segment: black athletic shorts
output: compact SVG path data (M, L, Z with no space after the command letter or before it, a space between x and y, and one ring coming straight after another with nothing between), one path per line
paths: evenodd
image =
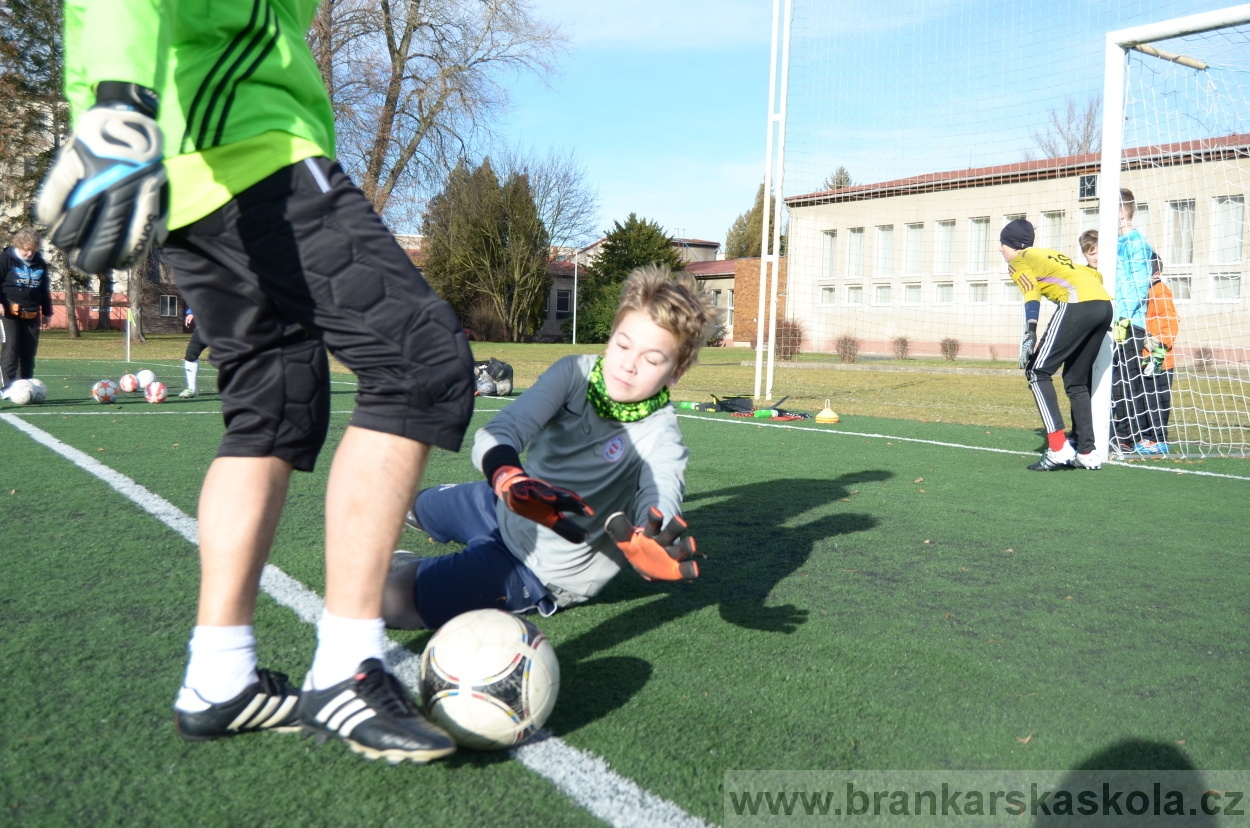
M302 470L311 470L328 431L330 405L327 349L356 374L358 386L351 424L458 451L473 410L473 360L455 311L427 285L365 198L336 163L320 157L290 165L248 189L210 215L171 233L164 252L181 291L196 314L197 329L210 348L210 361L218 370L226 429L218 456L278 456Z

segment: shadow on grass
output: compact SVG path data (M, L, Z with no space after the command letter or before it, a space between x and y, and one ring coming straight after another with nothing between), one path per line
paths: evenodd
M838 512L800 523L807 513L828 507L847 497L855 486L890 479L892 472L868 470L828 479L792 479L734 486L687 497L684 513L708 560L701 562L701 577L694 583L647 583L630 572L623 572L594 602L617 603L661 595L610 618L592 629L558 646L564 689L576 688L576 693L564 695L551 724L558 733L569 733L627 703L649 681L652 666L639 658L596 655L710 606L718 607L722 620L741 628L789 635L807 620L808 610L793 605L765 606L775 586L805 563L816 545L840 536L873 528L879 521L869 514Z
M1113 744L1089 756L1063 777L1056 790L1072 792L1072 814L1057 813L1055 795L1049 797L1050 815L1035 812L1034 826L1095 825L1131 825L1136 811L1138 821L1182 820L1187 825L1209 826L1217 824L1212 810L1219 812L1232 805L1230 799L1217 795L1213 798L1205 798L1208 788L1202 776L1182 751L1172 744L1139 739L1128 739ZM1085 813L1076 811L1084 806Z

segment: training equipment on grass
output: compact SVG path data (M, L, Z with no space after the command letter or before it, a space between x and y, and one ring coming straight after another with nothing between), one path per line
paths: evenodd
M116 401L119 391L117 384L108 379L102 379L93 385L91 393L93 398L98 402L102 404L110 404Z
M133 393L140 389L139 379L134 374L128 373L121 377L118 384L121 391L125 393Z
M41 403L45 401L47 397L47 386L43 381L37 378L32 378L29 380L34 391L34 396L32 401L35 403Z
M534 625L524 619L501 610L483 609L461 614L443 625L430 639L421 658L420 695L428 717L451 734L461 746L481 750L498 750L521 744L543 725L556 703L561 675L553 646Z
M167 389L165 385L157 380L148 384L145 388L144 392L145 398L149 403L156 404L163 402L167 396Z
M24 379L20 379L13 382L8 389L8 397L9 401L16 405L23 406L35 401L35 390L30 381Z
M815 417L816 423L829 424L838 423L840 419L837 413L832 410L830 406L830 400L826 398L824 407Z
M139 371L136 376L139 388L146 389L148 385L156 379L154 372L148 369L144 369Z

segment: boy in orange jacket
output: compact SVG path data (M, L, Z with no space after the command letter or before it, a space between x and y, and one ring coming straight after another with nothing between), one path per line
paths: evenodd
M1179 321L1171 290L1161 278L1162 261L1156 252L1152 258L1153 275L1147 298L1145 318L1146 339L1141 353L1143 381L1150 424L1148 431L1135 448L1138 454L1157 455L1169 453L1167 430L1171 412L1171 391L1175 362L1173 350L1179 328Z

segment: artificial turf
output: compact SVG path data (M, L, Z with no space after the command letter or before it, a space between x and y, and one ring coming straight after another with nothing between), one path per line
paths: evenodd
M548 726L567 743L605 757L616 772L710 823L722 823L724 773L742 769L1068 769L1111 754L1125 766L1174 755L1199 770L1247 768L1247 588L1245 518L1250 471L1243 461L1221 460L1038 474L1024 470L1041 444L1035 431L848 416L838 425L783 429L708 414L680 420L690 452L685 515L708 558L698 583L662 586L623 573L593 602L538 621L562 661L562 691ZM583 824L594 820L547 782L503 755L469 753L423 768L370 764L336 746L271 733L188 747L174 736L168 710L183 670L185 640L193 622L197 569L191 545L107 487L5 423L0 423L0 519L5 527L0 598L0 661L8 668L0 692L0 813L28 824ZM156 492L190 514L222 429L214 395L151 406L131 398L109 409L84 400L83 377L118 375L121 366L50 363L67 378L43 407L5 408ZM310 588L322 593L321 525L327 461L313 473L296 476L271 561ZM313 648L313 630L266 598L257 621L263 663L301 678ZM427 484L475 479L466 453L433 452ZM425 555L452 551L409 531L401 543ZM472 427L482 425L503 402L482 400ZM335 385L334 411L349 410L352 388ZM426 633L394 633L396 640L419 652ZM905 438L995 448L992 452L909 441ZM1232 475L1216 477L1160 473L1160 468ZM338 413L329 440L337 442L348 418Z

